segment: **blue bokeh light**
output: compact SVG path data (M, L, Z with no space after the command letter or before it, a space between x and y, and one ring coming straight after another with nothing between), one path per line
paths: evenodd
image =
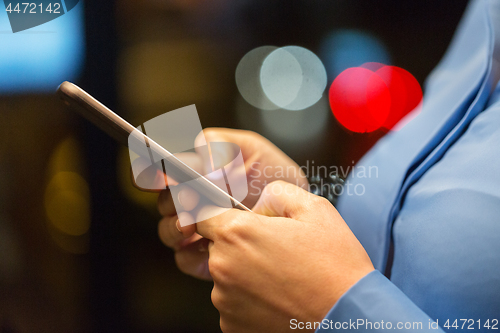
M60 83L66 80L76 81L83 68L85 45L83 15L83 5L82 0L70 11L58 18L39 26L17 33L12 32L3 0L0 5L0 93L7 94L29 92L53 92Z
M379 38L374 35L361 30L347 29L339 29L328 34L323 40L320 49L320 56L324 63L328 74L329 81L331 81L347 68L360 66L365 63L370 62L378 62L387 65L391 65L391 59L390 54L383 42Z

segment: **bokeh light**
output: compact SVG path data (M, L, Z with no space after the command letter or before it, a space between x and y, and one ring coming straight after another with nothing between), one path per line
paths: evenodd
M391 108L388 116L383 126L386 129L391 130L404 117L416 108L422 100L422 90L418 82L414 77L414 76L404 69L394 66L384 66L374 72L385 82L390 92L391 98Z
M281 108L289 110L302 110L315 104L322 96L327 84L327 79L326 70L320 59L312 52L304 48L296 46L288 46L276 50L267 56L261 68L261 84L266 95L270 100Z
M235 76L236 80L236 84L241 95L247 102L258 109L267 110L274 110L279 108L277 105L270 101L264 92L261 83L261 77L260 70L264 61L268 55L277 49L277 47L271 46L261 46L250 51L241 59L237 67Z
M391 64L391 59L390 54L383 42L374 34L360 30L352 29L339 29L328 34L323 40L320 49L320 57L324 60L329 79L332 79L336 77L347 68L356 67L368 62L376 62L386 64Z
M352 131L361 133L374 131L382 126L386 120L389 114L391 103L391 96L388 88L382 79L375 73L370 70L358 67L354 67L343 71L333 82L329 92L330 104L335 117L343 126Z
M263 46L248 52L241 60L236 70L236 84L242 96L248 103L261 110L269 110L284 109L294 111L305 109L315 104L322 96L327 84L326 70L321 61L314 53L302 47L296 46L289 46L278 48L271 46Z
M303 80L303 74L301 65L297 59L289 52L283 48L279 48L267 56L262 65L260 72L260 78L262 87L265 94L273 103L281 108L284 108L295 100L301 88Z
M84 18L84 6L81 0L72 10L54 20L28 30L12 34L7 13L0 4L0 34L2 42L0 52L0 93L41 92L52 92L57 85L66 80L75 81L79 76L83 68L85 51Z
M380 63L370 62L358 67L348 68L338 75L330 87L329 98L332 111L337 120L346 128L351 131L360 133L371 132L381 128L388 130L394 129L399 122L412 111L418 110L422 100L422 90L417 80L407 70L394 66L386 66Z
M81 147L77 140L74 137L70 136L60 142L52 154L49 161L49 179L44 196L44 203L45 211L48 223L48 230L54 242L63 250L72 253L86 253L88 250L88 233L90 226L91 217L90 196L90 189L88 184L84 177L85 170Z
M86 233L90 226L90 191L86 182L80 175L74 172L58 172L52 179L47 188L45 198L45 205L48 218L52 225L65 234L73 236L80 236Z

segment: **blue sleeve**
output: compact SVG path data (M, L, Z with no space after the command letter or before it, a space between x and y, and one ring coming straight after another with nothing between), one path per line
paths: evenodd
M403 331L436 332L442 332L435 322L412 302L409 298L379 271L375 270L360 280L344 294L330 311L322 322L320 327L316 332L352 331L375 332L405 330Z
M371 272L345 293L328 314L319 331L333 331L345 322L350 323L337 330L382 331L381 323L391 322L389 330L398 331L397 323L401 323L411 330L426 331L446 330L453 332L472 329L476 332L497 332L500 327L500 174L500 84L492 105L473 120L465 134L448 150L443 158L425 173L408 191L404 205L395 222L392 231L394 255L390 281L378 271ZM436 319L439 325L430 326ZM463 327L465 319L468 323Z
M498 1L477 0L472 1L449 51L429 82L422 113L398 133L388 134L357 164L357 169L374 167L378 170L375 176L349 178L350 186L362 186L363 196L342 196L337 207L348 225L365 248L376 268L384 271L390 241L394 249L390 280L377 271L370 273L345 293L329 312L318 331L399 331L402 323L404 330L425 331L452 331L498 332L500 328L500 83L492 95L490 87L498 82L498 73L491 70L492 64L499 62L500 28L499 22L500 8ZM468 320L465 328L461 320Z

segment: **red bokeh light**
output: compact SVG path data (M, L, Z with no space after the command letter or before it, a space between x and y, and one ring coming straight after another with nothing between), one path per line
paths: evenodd
M352 131L361 133L374 131L380 128L391 129L404 117L418 106L422 99L422 91L418 82L409 72L401 68L393 66L387 66L377 63L367 63L359 67L349 68L339 74L330 87L329 96L331 108L336 119L346 128Z

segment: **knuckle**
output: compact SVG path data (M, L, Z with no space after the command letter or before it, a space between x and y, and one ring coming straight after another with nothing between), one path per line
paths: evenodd
M233 214L225 224L222 229L219 236L220 240L221 240L229 244L238 244L244 236L244 226L247 220L240 214Z
M211 255L209 256L208 265L209 273L215 281L220 281L221 279L221 272L223 269L222 265L219 259L214 256L215 255Z
M330 201L323 197L319 196L314 196L313 202L313 206L318 210L329 210L333 207Z
M246 130L242 131L242 132L255 139L261 139L264 137L258 133L254 131L249 130Z
M219 128L215 127L208 127L202 130L204 134L207 134L211 132L216 132L220 130Z
M228 286L231 285L231 279L230 275L231 271L230 270L222 259L218 256L212 254L211 253L209 257L208 262L208 270L214 281L222 285Z
M272 187L279 186L285 186L290 183L288 183L282 180L275 180L273 181L267 185L272 188Z
M220 316L220 320L219 324L222 332L227 333L238 332L238 329L230 318L234 318L233 314L234 310L227 300L217 287L214 287L212 291L211 298L212 302L214 306L219 312Z
M280 180L276 180L269 183L265 186L263 190L263 194L266 196L272 195L276 186L281 182Z
M211 293L211 300L213 305L220 311L222 311L222 304L223 302L221 293L220 293L218 288L214 286Z
M230 300L231 298L226 296L217 285L214 285L214 286L211 293L211 299L212 303L214 306L219 312L221 316L221 318L227 318L227 316L232 314L233 310L234 311L232 302Z
M283 180L275 180L269 184L267 185L269 186L271 190L275 188L282 190L286 187L289 186L293 186L293 185Z
M282 180L274 180L265 186L263 193L264 196L274 197L282 195L293 195L297 194L297 187L294 185Z

